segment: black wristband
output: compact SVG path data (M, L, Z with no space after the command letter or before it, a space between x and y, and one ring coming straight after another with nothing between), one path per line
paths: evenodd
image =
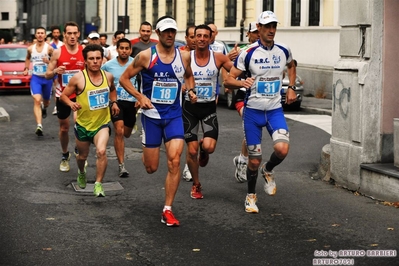
M192 88L188 90L187 92L188 94L191 90L195 95L196 93L194 89L194 88Z
M112 105L116 103L117 105L117 101L110 101L109 106L110 107L114 106Z

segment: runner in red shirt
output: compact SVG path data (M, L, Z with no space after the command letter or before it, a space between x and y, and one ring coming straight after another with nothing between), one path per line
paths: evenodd
M67 172L70 170L69 161L71 155L68 150L69 136L69 130L70 124L69 117L71 113L71 108L59 101L59 98L63 90L64 90L70 79L74 74L84 69L84 60L82 51L82 47L79 43L80 32L78 24L75 22L71 21L64 24L64 45L59 49L55 49L53 55L50 60L45 77L48 79L52 79L57 75L58 75L57 79L58 83L56 87L56 104L58 112L57 114L59 121L60 128L59 131L59 135L62 151L62 157L59 170L63 172ZM76 98L76 94L69 96L74 102Z

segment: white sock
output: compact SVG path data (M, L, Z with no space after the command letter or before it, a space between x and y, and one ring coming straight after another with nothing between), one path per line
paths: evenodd
M163 213L164 212L167 210L171 211L172 210L172 206L167 206L165 205L163 209Z
M37 124L38 128L39 126L42 127L42 124Z
M248 162L248 157L244 156L241 152L239 159L239 161L247 164Z

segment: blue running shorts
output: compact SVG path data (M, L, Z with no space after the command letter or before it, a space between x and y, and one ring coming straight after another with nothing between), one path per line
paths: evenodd
M42 95L43 99L46 100L50 100L51 96L52 87L53 81L53 79L48 80L44 77L39 76L35 75L32 75L30 83L31 93L33 95L38 94Z
M143 132L142 137L142 145L148 148L156 148L161 146L163 139L165 143L173 139L184 139L184 134L183 121L181 116L171 119L158 119L150 118L142 114L141 116L142 128Z
M265 126L269 134L273 139L274 143L282 141L287 142L289 141L288 131L288 127L283 112L283 108L280 108L267 111L258 110L256 109L244 108L243 117L243 125L245 137L248 146L253 146L260 145L262 140L262 130ZM275 134L276 131L279 134Z

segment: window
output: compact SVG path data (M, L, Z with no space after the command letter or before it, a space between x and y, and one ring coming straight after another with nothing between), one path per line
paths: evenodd
M146 20L146 0L142 0L141 3L141 22L147 21Z
M187 18L187 27L195 25L195 0L188 0L188 8L187 13L188 11Z
M174 4L173 2L175 1L171 0L166 0L166 15L169 16L174 17Z
M291 26L300 26L300 4L301 0L292 0L291 5Z
M236 17L237 5L237 1L235 0L227 0L225 4L226 4L226 8L225 27L235 27L236 25Z
M274 11L274 0L264 0L262 1L263 3L263 11L270 10L270 11Z
M309 26L319 26L320 14L320 0L310 0L309 5Z
M9 19L9 12L1 12L1 20L4 21L8 21Z
M153 0L153 17L152 21L153 20L152 24L155 25L156 25L156 23L158 19L158 7L159 1L157 0Z
M205 3L205 22L203 23L207 24L214 23L214 0L206 0Z

